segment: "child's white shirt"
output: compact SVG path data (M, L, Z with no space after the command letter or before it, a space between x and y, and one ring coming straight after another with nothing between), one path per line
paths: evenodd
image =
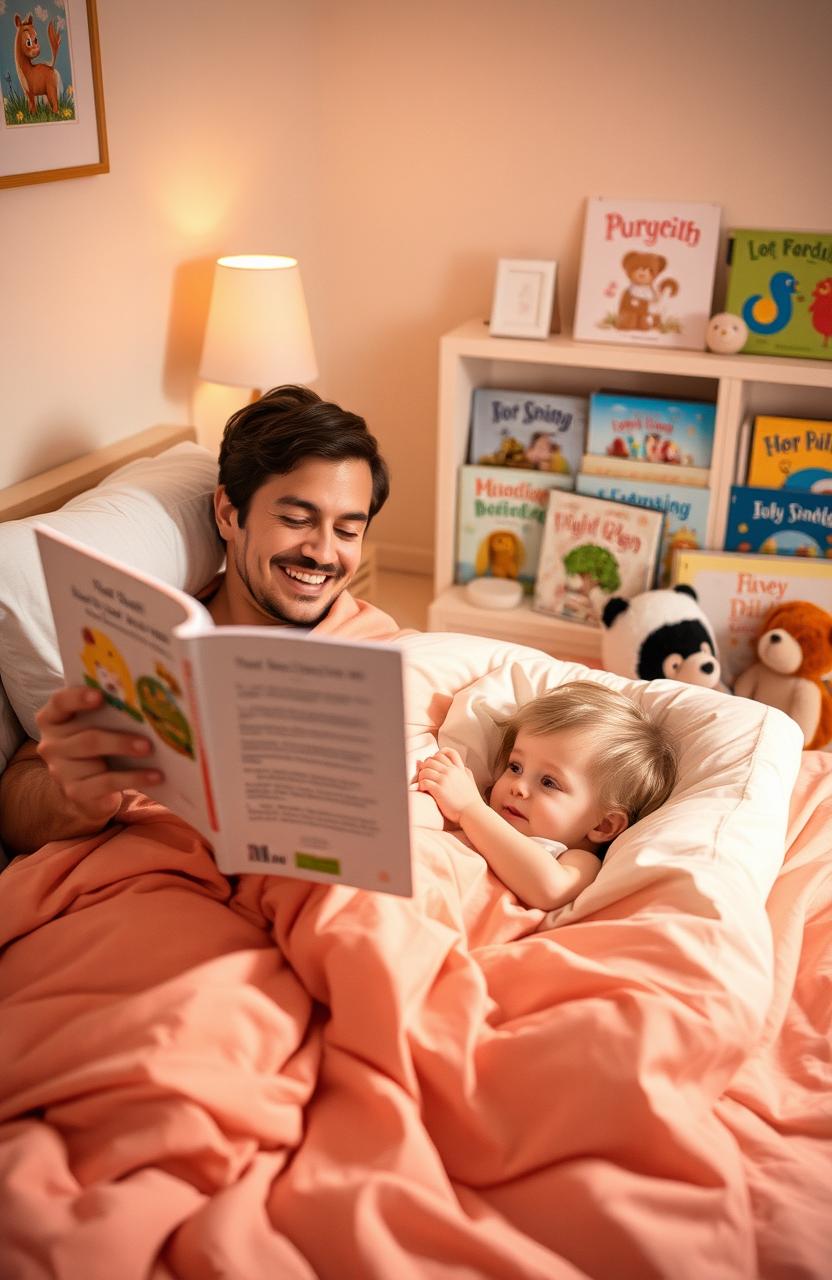
M532 836L531 839L540 844L550 852L553 857L558 857L567 850L568 846L564 843L542 837Z

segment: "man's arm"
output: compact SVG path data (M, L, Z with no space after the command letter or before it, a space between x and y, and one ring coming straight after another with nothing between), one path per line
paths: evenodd
M111 755L146 756L152 749L149 741L134 734L118 733L89 727L76 717L100 705L101 694L89 689L69 688L55 692L36 717L42 736L40 745L28 740L16 753L0 780L0 838L10 854L31 853L49 841L97 834L119 812L124 789L141 789L162 779L157 770L112 771L106 758Z

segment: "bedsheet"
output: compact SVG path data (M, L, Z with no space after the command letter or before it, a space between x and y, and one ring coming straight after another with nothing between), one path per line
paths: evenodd
M609 885L588 908L551 917L516 903L457 832L415 828L415 894L412 900L249 875L229 883L193 831L156 804L136 797L119 827L91 840L51 846L11 866L0 879L0 1274L13 1280L245 1277L666 1277L823 1277L832 1253L832 999L832 759L805 752L788 814L787 856L766 899L732 871L723 881L657 873L626 877L605 868L595 883ZM425 680L420 748L453 719L454 697Z

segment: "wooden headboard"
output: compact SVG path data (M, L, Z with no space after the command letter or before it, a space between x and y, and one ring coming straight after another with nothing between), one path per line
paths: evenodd
M55 510L75 496L94 486L106 476L120 467L143 456L153 456L180 442L196 440L193 426L170 426L162 425L149 428L126 439L94 450L72 461L50 469L0 491L0 521L18 519Z

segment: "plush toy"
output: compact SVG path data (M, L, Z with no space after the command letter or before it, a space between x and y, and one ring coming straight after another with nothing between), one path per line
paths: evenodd
M823 747L832 737L832 695L820 678L832 670L832 614L809 602L793 601L775 607L766 617L756 645L757 661L738 676L734 686L734 693L783 710L799 724L804 736L804 749Z
M718 313L710 318L706 330L706 343L710 351L721 354L733 354L739 352L744 346L748 338L748 329L743 319L739 316L729 313Z
M605 669L620 675L647 680L667 678L710 688L719 686L721 671L713 632L692 587L681 584L673 588L647 591L628 601L620 596L609 599L603 611L602 662Z

